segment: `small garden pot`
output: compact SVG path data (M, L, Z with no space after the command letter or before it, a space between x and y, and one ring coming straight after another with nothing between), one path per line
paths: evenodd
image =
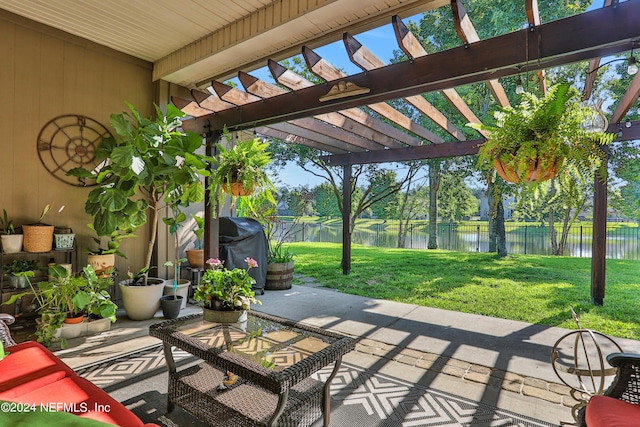
M107 269L115 267L115 254L101 254L97 255L93 254L87 255L87 262L92 266L97 275L104 273Z
M73 249L74 242L75 238L75 233L66 233L62 234L54 233L54 241L56 250L66 250Z
M182 297L182 302L181 309L186 308L186 303L188 298L189 290L191 283L189 280L183 279L178 279L178 288L176 292L178 296ZM163 294L165 295L173 295L173 279L169 279L165 282Z
M203 308L203 317L205 321L213 322L218 323L234 323L243 322L247 320L247 310L214 310L206 308Z
M25 276L9 276L9 284L12 288L23 289L27 288L29 287L28 282Z
M3 253L17 253L22 251L23 241L23 234L11 234L9 235L4 235L0 236L2 247Z
M174 319L178 317L180 312L183 300L183 296L177 295L174 300L174 295L165 295L161 297L160 302L164 318L169 319Z
M204 268L204 249L190 249L185 251L189 265L193 268Z
M24 251L34 253L51 251L53 246L53 242L54 226L52 225L37 224L33 225L22 225L24 235L23 242Z
M71 324L75 324L83 322L84 318L84 315L77 315L79 316L72 317L68 317L64 319L64 323Z
M265 287L266 290L286 290L292 287L294 268L294 260L287 263L271 263L267 264L267 269Z

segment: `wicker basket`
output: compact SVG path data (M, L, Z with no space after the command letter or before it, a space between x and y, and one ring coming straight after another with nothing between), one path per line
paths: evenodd
M52 250L53 244L54 225L43 225L40 224L36 225L22 225L24 238L23 241L23 248L25 252L30 252L34 253L41 252L48 252Z

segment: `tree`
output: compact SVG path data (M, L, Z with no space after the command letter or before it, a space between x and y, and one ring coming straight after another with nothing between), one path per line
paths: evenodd
M321 217L331 217L340 216L340 210L338 206L338 199L335 194L334 189L329 183L323 183L313 189L315 195L315 212Z
M374 218L383 219L397 218L398 214L398 199L400 196L399 192L394 194L391 194L371 204L370 208ZM396 173L392 170L386 170L377 175L375 175L371 184L372 188L374 192L383 192L385 188L386 188L396 185Z
M462 175L455 173L444 173L440 182L439 201L439 210L440 216L443 220L458 221L467 216L477 213L479 209L479 201L474 195L472 191L466 184Z
M398 212L399 225L398 234L398 248L402 248L406 247L406 239L409 229L410 221L415 219L428 213L429 199L429 188L425 186L426 180L423 178L415 184L413 177L407 183L406 189L400 198L400 202ZM412 165L414 168L416 165Z

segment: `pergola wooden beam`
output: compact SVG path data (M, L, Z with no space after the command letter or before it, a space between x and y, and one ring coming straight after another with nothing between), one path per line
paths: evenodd
M412 120L385 102L367 104L367 107L394 123L407 130L433 143L442 143L444 140L432 132L416 123ZM321 57L315 52L307 47L303 47L303 56L310 71L329 82L346 77L346 74Z
M457 0L451 0L451 6L454 24L457 34L462 41L465 47L467 47L472 43L477 43L480 39L461 1ZM500 82L496 79L490 79L486 82L494 97L501 106L505 107L510 105L508 98Z
M423 142L419 139L378 119L372 117L364 111L358 108L350 108L345 110L339 110L339 113L378 132L407 145L414 146L422 145ZM269 61L268 66L276 82L293 90L298 90L314 86L313 83L307 80L303 77L274 61Z
M443 144L437 144L426 145L419 147L408 147L400 149L396 149L372 152L367 152L338 155L330 155L321 157L327 164L332 166L364 164L375 163L398 162L424 159L429 158L444 158L471 155L477 154L478 150L484 139L478 139L476 140L469 140L462 142L454 142ZM615 141L624 141L640 139L640 120L631 122L631 127L627 128L623 125L615 123L610 124L606 131L617 134L622 126L623 134L615 139Z
M421 95L414 95L403 98L403 99L456 139L462 141L466 140L464 134L445 116L430 103ZM345 33L342 38L350 60L364 71L368 71L386 66L387 65L349 34Z
M591 11L559 20L541 24L534 34L527 29L476 42L466 47L459 47L344 78L334 82L317 85L236 108L226 110L185 122L184 126L195 129L202 129L203 124L210 123L213 130L222 129L225 125L231 130L239 130L358 106L482 81L487 79L519 74L520 70L528 59L531 71L618 53L632 49L634 41L640 37L640 27L637 23L637 18L640 14L640 0L629 0L616 6ZM368 88L370 92L323 101L320 100L334 85L348 83L364 88ZM529 38L529 53L525 52L525 38Z
M392 18L392 22L398 45L403 52L411 59L427 56L427 52L415 36L398 16L394 15ZM470 123L481 123L480 120L461 97L455 89L451 88L449 89L444 89L440 92L454 108ZM485 131L480 130L476 131L485 137L489 134Z
M537 0L525 0L525 6L526 14L530 30L533 30L541 24L539 13ZM547 91L546 78L546 74L545 70L539 70L535 73L539 81L539 86L542 94L546 95Z
M384 147L393 148L402 148L404 145L381 133L338 112L314 116L314 118L325 122L361 137L379 144L375 149ZM238 78L247 92L262 98L268 98L289 92L284 89L259 79L246 73L239 72Z
M638 99L640 95L640 73L637 73L633 79L630 85L617 106L611 118L611 122L617 123L622 121L624 117L629 110Z
M272 125L268 127L264 126L255 128L256 133L269 137L276 138L287 142L306 146L317 149L321 151L338 153L347 153L347 152L336 147L328 146L316 141L286 132L286 130L278 125Z

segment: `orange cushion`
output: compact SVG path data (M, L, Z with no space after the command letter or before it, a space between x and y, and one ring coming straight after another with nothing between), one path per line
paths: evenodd
M0 399L8 399L11 395L16 396L59 380L69 375L73 375L74 371L60 360L41 344L30 341L6 348L10 354L0 361ZM8 396L2 392L9 392Z
M615 398L604 396L593 396L590 400L586 408L585 420L588 427L638 427L640 424L640 405L632 404Z

